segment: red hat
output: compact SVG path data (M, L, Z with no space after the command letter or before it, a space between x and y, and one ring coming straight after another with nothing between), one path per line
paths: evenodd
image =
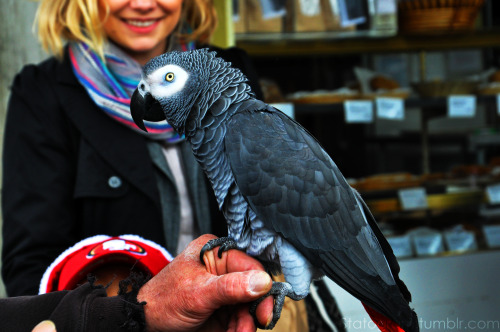
M39 291L39 294L62 290L70 290L76 288L77 284L96 268L105 264L121 262L132 265L136 268L152 275L155 275L165 267L173 258L167 250L152 241L147 240L135 235L124 235L113 237L102 235L98 235L93 237L82 240L62 253L49 267L45 272L42 278Z

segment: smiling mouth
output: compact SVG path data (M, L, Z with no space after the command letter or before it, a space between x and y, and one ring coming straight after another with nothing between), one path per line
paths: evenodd
M123 21L132 26L138 27L140 28L149 27L156 23L158 21L157 19L145 20L133 20L123 19L125 20Z

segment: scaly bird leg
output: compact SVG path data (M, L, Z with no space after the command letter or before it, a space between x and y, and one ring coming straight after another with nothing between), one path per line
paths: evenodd
M256 326L261 329L266 329L270 330L274 328L281 315L285 300L286 296L296 301L300 300L305 296L300 296L294 293L292 287L288 282L277 282L273 281L273 284L271 289L266 295L259 299L253 302L250 308L250 313L254 318ZM267 297L272 295L274 297L273 318L269 325L265 326L261 325L256 318L256 309L259 304Z

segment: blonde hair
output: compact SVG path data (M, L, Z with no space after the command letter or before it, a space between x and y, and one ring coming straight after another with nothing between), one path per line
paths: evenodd
M102 25L98 4L98 0L40 0L34 27L38 27L38 38L43 48L48 52L53 54L59 58L63 56L64 42L69 41L82 41L103 58L104 48L107 38ZM178 27L183 23L188 23L192 31L185 33L176 32L183 42L196 41L203 44L209 42L217 24L216 12L211 0L183 0L182 11ZM109 11L106 7L106 16Z

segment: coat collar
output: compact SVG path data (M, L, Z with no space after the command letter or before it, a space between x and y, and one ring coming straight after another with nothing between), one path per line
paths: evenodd
M142 137L127 127L118 123L99 109L88 96L85 90L79 83L73 73L67 52L66 52L63 61L58 67L56 80L58 84L57 90L61 104L66 113L80 132L83 138L87 140L95 149L116 171L133 185L150 197L159 205L158 195L150 158L145 142L146 138Z

